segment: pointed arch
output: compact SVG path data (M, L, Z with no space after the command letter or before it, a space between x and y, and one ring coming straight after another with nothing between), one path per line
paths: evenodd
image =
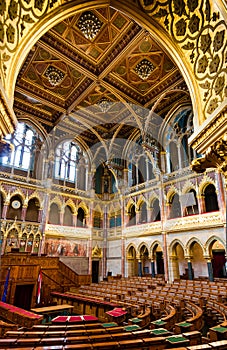
M185 246L185 251L187 256L190 256L191 254L191 248L194 243L197 243L201 248L203 253L203 257L205 254L205 250L203 245L201 241L196 237L191 237L193 238L190 238L187 242Z
M59 210L62 210L63 206L64 208L64 204L63 202L60 198L59 196L56 196L50 200L49 207L49 209L52 204L56 204L58 206Z
M15 196L19 196L21 198L22 202L24 202L26 198L25 193L19 188L17 189L10 194L10 199L11 199Z
M158 246L162 247L162 242L158 240L155 240L151 245L149 250L150 250L151 257L153 255L154 253L154 252L157 247Z
M204 195L205 190L207 186L211 184L215 186L215 184L214 180L210 177L206 175L205 174L202 180L199 184L199 195Z
M126 205L126 212L130 212L130 208L133 206L135 206L135 201L131 198L130 198Z
M226 242L221 238L215 235L213 235L209 237L204 246L204 250L206 255L209 256L210 252L209 251L211 245L216 241L222 242L221 243L224 247L226 246Z
M129 257L129 251L132 249L136 250L135 251L136 256L138 251L138 250L135 244L136 243L129 243L129 244L126 248L126 255L128 259Z
M74 213L76 212L76 206L73 200L71 198L69 199L65 202L65 207L68 206L71 208L73 214Z
M143 241L144 242L141 242L137 248L138 253L139 253L142 247L145 246L149 253L149 248L147 243Z
M171 255L175 255L174 248L178 243L182 248L184 252L185 253L186 253L186 249L184 245L181 240L176 238L177 239L174 239L171 243L169 247L169 254Z

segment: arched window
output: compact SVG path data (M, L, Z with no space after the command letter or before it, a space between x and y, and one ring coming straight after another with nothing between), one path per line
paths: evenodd
M168 171L172 172L182 168L187 167L195 156L188 143L188 138L193 132L193 116L191 108L184 108L180 111L177 111L167 125L167 129L164 138L164 142L167 140L166 148L168 151L169 156L168 163Z
M147 178L146 169L146 158L143 156L142 155L139 159L138 164L138 184L143 183L145 182Z
M27 209L26 214L26 221L29 221L38 222L39 212L40 205L38 200L35 198L33 198L29 200Z
M183 206L184 212L184 216L192 215L194 214L198 214L198 203L196 193L197 192L193 189L192 188L189 192L184 195L184 202L185 202Z
M18 195L16 195L11 198L9 207L7 211L6 218L9 219L16 220L14 219L21 220L22 206L22 201L20 196Z
M145 202L143 202L140 208L140 223L146 223L147 221L147 206Z
M66 226L73 226L73 215L71 207L67 205L65 208L63 220L63 225Z
M158 199L155 199L153 203L153 207L152 216L153 221L160 221L161 219L161 215L159 201Z
M77 227L83 227L84 225L85 215L84 211L81 207L78 209L77 218Z
M9 141L14 146L12 150L9 154L2 157L2 164L6 166L10 166L15 168L19 168L19 169L32 171L34 169L34 165L36 146L37 142L40 138L37 132L30 126L24 123L18 123L17 127L14 133L7 136L5 139Z
M136 214L135 205L133 205L130 207L129 216L129 221L128 225L131 226L136 225Z
M205 195L205 204L206 212L218 211L219 209L217 198L216 190L214 185L213 184L209 184L206 188L204 193Z
M59 225L60 223L60 211L58 205L56 203L52 203L50 207L49 216L49 222L50 224L54 224Z
M55 163L55 178L70 182L76 182L76 169L82 155L82 151L78 145L72 142L68 141L62 143L58 146L56 150Z
M181 208L179 199L179 195L177 193L172 197L171 204L170 218L176 218L181 216Z
M179 165L178 152L177 144L175 142L171 141L169 145L170 162L170 172L175 171L179 169Z

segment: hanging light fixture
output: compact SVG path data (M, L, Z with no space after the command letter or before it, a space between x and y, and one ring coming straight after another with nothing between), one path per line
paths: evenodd
M62 71L53 66L48 66L47 71L46 69L45 75L48 79L49 83L53 86L55 86L59 85L62 81L65 75Z
M139 77L143 80L149 79L148 78L154 69L155 68L153 64L153 63L146 59L144 59L138 63L135 68L135 70Z
M106 98L104 97L99 101L97 102L99 103L97 103L103 113L107 112L110 108L112 104L112 102Z
M85 11L80 17L77 25L78 27L86 38L90 40L94 39L97 34L99 31L102 25L102 23L95 14L90 11Z

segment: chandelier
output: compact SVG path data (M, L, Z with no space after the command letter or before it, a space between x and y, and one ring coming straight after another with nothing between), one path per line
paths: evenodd
M143 59L143 60L139 62L136 66L135 70L138 75L142 80L146 80L150 75L154 69L155 68L153 64L148 60L147 59Z
M46 69L45 75L48 79L49 83L53 86L55 86L59 85L62 81L65 75L64 74L62 71L53 66L48 66L47 71Z
M110 108L112 104L112 102L106 98L104 97L99 101L97 102L99 103L97 103L103 113L107 112Z
M102 25L102 22L90 11L86 11L80 16L77 26L78 24L78 27L86 38L90 40L94 39L97 34L99 31Z

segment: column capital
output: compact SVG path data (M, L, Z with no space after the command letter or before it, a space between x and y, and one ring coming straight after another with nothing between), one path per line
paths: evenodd
M204 259L208 262L211 262L212 261L212 257L208 255L204 255Z
M188 262L192 262L190 261L194 258L192 256L188 255L189 256L185 256L185 258Z
M174 261L178 261L178 257L175 255L171 255L169 256L170 260Z

